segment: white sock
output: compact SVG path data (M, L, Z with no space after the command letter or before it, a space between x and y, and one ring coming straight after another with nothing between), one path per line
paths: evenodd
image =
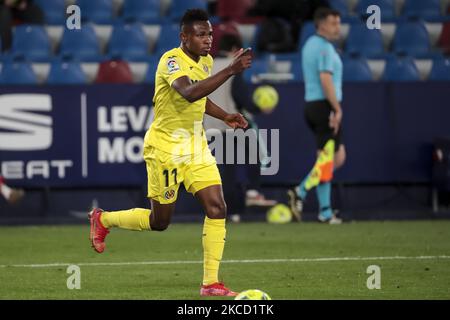
M5 184L4 183L0 185L0 190L2 194L7 200L9 199L11 195L12 189Z

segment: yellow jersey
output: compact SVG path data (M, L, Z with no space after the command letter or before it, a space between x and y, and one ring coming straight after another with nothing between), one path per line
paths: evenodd
M205 134L202 125L206 102L206 97L200 99L192 103L189 102L176 91L171 85L177 79L183 76L188 76L192 82L195 82L203 80L210 76L213 64L213 59L210 55L206 56L200 56L199 62L196 62L183 52L182 48L175 48L163 54L158 64L155 79L155 91L153 99L154 109L154 119L150 127L145 136L144 143L162 151L176 155L186 155L194 153L194 145L200 143L202 148L207 145Z

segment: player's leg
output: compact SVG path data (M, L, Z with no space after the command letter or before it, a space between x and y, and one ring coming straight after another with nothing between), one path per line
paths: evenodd
M305 108L305 119L309 127L313 132L315 136L318 148L316 161L312 169L297 187L293 190L288 190L289 204L294 215L299 221L304 202L309 191L314 187L318 187L320 195L319 199L325 199L330 188L329 183L333 177L334 163L334 154L337 140L333 132L333 129L329 127L329 118L331 110L331 106L325 101L316 101L307 104ZM324 204L324 216L327 218L331 211Z
M327 222L331 224L338 224L343 223L341 219L337 218L331 206L331 182L333 175L332 173L328 181L320 181L316 188L316 193L319 204L319 212L318 219L323 222ZM333 162L333 172L335 171L343 165L346 157L345 148L341 141L342 132L340 129L337 134L333 136L335 142Z
M209 186L196 192L195 196L201 204L206 214L204 222L202 237L202 242L204 253L204 266L203 285L208 285L219 282L218 277L220 261L221 261L225 244L226 232L225 222L226 220L226 205L223 197L222 188L220 184Z
M150 229L153 231L163 231L167 229L170 224L173 213L175 209L175 202L167 204L162 204L158 201L154 199L151 199L152 214L150 216Z
M340 144L336 153L335 152L334 161L334 170L336 170L343 166L346 160L346 151L345 146L344 144Z
M5 179L0 174L0 192L3 196L8 202L8 203L13 205L14 204L18 203L23 197L25 193L24 191L25 190L12 188L7 185Z
M327 217L324 219L329 219L331 216L331 209L324 199L329 199L330 190L331 186L330 182L333 176L334 166L334 140L331 139L326 142L324 148L317 151L317 159L311 171L295 189L288 191L290 208L295 217L299 222L301 219L301 213L303 209L303 201L305 200L308 193L311 189L315 187L317 188L319 203L321 203L321 213L324 213L321 217Z
M226 205L223 197L222 186L219 184L206 187L200 190L195 193L195 197L199 200L206 214L204 222L202 242L204 253L204 273L202 287L200 293L205 296L215 295L220 296L234 296L238 294L230 290L220 283L218 277L219 269L223 254L226 236Z
M152 209L138 208L116 211L104 211L98 208L94 208L89 214L91 225L90 237L91 243L95 250L100 253L104 251L105 247L105 238L109 233L111 228L119 228L137 231L151 231L149 230L161 231L165 230L170 223L171 217L175 207L175 203L180 182L182 181L182 174L179 182L176 176L168 181L170 170L162 165L162 161L171 167L172 165L168 160L169 155L159 153L153 149L145 149L144 156L146 162L148 177L148 198L151 199L151 205Z
M319 204L319 208L320 212L318 217L320 221L324 222L328 222L331 224L338 224L343 223L341 219L336 217L335 213L331 206L331 181L326 182L321 182L316 188L316 193ZM334 171L341 167L345 162L346 157L345 148L342 144L337 147L337 150L334 155Z
M184 183L187 190L195 196L201 204L206 214L203 230L202 242L204 253L204 270L203 283L200 292L201 296L234 296L237 294L230 290L220 283L218 277L219 267L224 250L226 233L226 212L227 210L223 194L221 178L215 160L207 146L203 150L201 154L195 156L195 158L186 170Z

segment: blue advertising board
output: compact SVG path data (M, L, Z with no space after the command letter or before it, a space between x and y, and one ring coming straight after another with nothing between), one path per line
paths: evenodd
M152 103L153 87L145 85L91 85L83 86L0 86L0 169L2 174L15 185L27 187L101 187L146 186L146 170L142 157L143 137L152 120L153 114ZM450 136L450 87L448 83L428 82L424 83L378 83L348 84L344 85L343 120L343 136L347 151L347 161L344 167L336 173L337 181L365 183L429 182L431 178L432 146L435 137ZM274 175L264 176L262 181L275 183L298 182L312 167L315 155L314 139L303 118L303 85L279 84L275 86L279 93L280 101L273 113L258 115L256 119L260 129L279 129L279 171Z

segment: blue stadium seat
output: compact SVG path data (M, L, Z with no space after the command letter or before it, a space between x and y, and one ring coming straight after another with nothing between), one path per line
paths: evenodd
M66 20L66 9L65 0L35 0L36 4L41 8L44 13L46 23L53 25L60 25L65 24Z
M158 23L161 21L160 14L160 0L125 0L123 8L123 18L127 21L138 21L146 23Z
M293 81L296 82L301 82L304 80L303 75L302 63L300 59L296 60L298 61L293 61L292 65L291 66L291 73L292 73L294 77Z
M313 22L307 22L303 24L300 35L300 38L298 42L299 46L300 51L301 49L309 37L315 34L316 30Z
M421 57L425 56L430 53L430 41L428 32L423 22L419 21L405 21L397 24L397 29L394 37L393 44L393 51L398 54L404 54L413 56L417 57Z
M46 31L43 26L35 25L19 25L15 29L11 51L12 55L22 55L28 59L32 61L46 61L50 58L51 54L50 40Z
M81 29L77 30L70 30L65 27L60 46L60 55L64 57L69 57L78 59L82 61L98 61L101 59L101 55L99 42L96 35L94 27L90 24L83 24Z
M172 0L170 8L170 11L169 16L172 21L179 21L187 9L198 8L202 9L207 10L207 1L205 0Z
M51 65L50 71L47 80L47 84L84 84L87 82L87 78L82 69L79 63L74 62L55 61Z
M164 52L174 48L179 47L180 43L179 34L179 24L163 24L161 28L160 35L155 48L155 53L159 58Z
M349 33L346 41L345 50L348 53L356 53L370 58L374 58L382 56L384 52L383 41L381 31L376 29L371 30L367 28L365 24L360 22L351 25Z
M409 17L419 17L425 19L430 19L437 18L441 16L440 0L406 0L403 11L403 15Z
M443 58L439 59L435 59L433 62L432 68L430 74L428 78L428 80L439 81L450 81L450 58Z
M383 22L392 21L396 18L395 13L395 8L394 1L392 0L360 0L357 4L356 10L360 15L361 16L367 16L367 8L372 5L376 5L380 7L381 17L381 21Z
M137 61L148 58L148 49L149 47L148 40L144 32L140 23L135 23L131 24L117 24L114 28L110 39L108 53L113 58L117 58L119 57L126 60Z
M343 68L344 66L343 75L343 80L353 82L365 82L373 80L373 76L368 64L366 60L360 57L343 57Z
M386 81L420 81L420 75L418 70L415 64L413 59L410 57L392 57L387 59L385 69L383 74L382 79Z
M0 75L0 84L9 84L13 85L18 84L37 84L37 79L36 75L33 70L30 63L24 62L4 62L2 68Z
M342 18L345 18L349 16L349 8L347 0L328 0L329 4L332 8L340 12Z
M159 57L153 56L152 57L149 62L144 80L145 83L155 84L155 75L158 65L159 61Z
M100 24L111 24L113 21L113 5L112 0L77 0L77 4L81 10L81 16L83 21L87 21L94 22Z

